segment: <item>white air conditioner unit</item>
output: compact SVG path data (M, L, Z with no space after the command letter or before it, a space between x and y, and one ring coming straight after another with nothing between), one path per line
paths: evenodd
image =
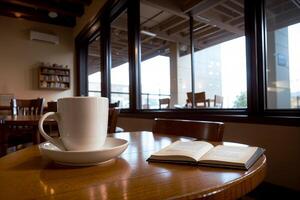
M31 30L30 33L30 40L35 40L42 41L54 44L59 44L59 37L57 35L45 33L35 31Z

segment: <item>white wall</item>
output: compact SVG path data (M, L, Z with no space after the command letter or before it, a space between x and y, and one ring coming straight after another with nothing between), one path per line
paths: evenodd
M267 163L268 168L266 181L275 184L295 189L300 191L300 143L300 127L279 126L271 125L250 124L242 123L225 123L224 137L224 141L229 141L242 143L262 147L266 149ZM146 130L151 131L153 120L149 119L125 118L121 116L118 120L118 126L123 128L127 131L137 131Z
M34 22L22 19L17 19L1 16L0 21L0 93L13 93L18 98L29 98L44 97L46 101L55 100L62 97L69 96L73 96L75 91L74 84L74 45L72 36L73 30L70 28L42 23ZM39 65L39 62L44 62L55 63L64 65L68 65L71 71L71 89L63 91L43 90L38 90L38 78L37 69ZM44 42L29 40L29 30L34 30L43 32L56 34L59 37L60 43L56 45Z

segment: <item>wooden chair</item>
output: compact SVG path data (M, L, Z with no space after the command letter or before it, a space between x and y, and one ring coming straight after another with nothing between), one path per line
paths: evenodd
M109 108L112 108L119 107L120 103L119 99L118 101L113 103L109 103Z
M152 133L157 133L175 135L185 136L192 137L196 138L200 140L216 141L218 142L222 141L223 137L224 127L224 123L220 122L202 121L191 120L173 119L169 119L155 118L154 121Z
M120 109L116 108L109 108L108 126L108 128L107 132L110 133L114 133L116 132L117 122L118 116L120 112Z
M166 108L164 109L169 109L170 107L170 98L162 98L164 99L159 99L159 109Z
M214 95L214 107L221 108L223 107L223 97L218 95Z
M195 100L195 106L196 108L203 107L207 107L207 103L206 96L205 92L198 92L200 93L196 93L194 94ZM194 103L193 102L193 99L192 92L188 92L187 95L187 105L190 104Z
M11 115L39 115L43 114L43 110L44 98L30 99L25 99L27 100L21 99L17 99L13 98L10 105L11 107Z
M47 112L57 112L57 102L55 101L51 101L47 102Z
M13 98L11 101L10 105L11 109L11 114L12 116L23 115L39 115L43 114L43 108L44 98L31 99L29 100L17 99ZM8 146L15 146L36 141L35 134L37 130L37 127L31 126L12 126L8 128L10 132L8 138Z

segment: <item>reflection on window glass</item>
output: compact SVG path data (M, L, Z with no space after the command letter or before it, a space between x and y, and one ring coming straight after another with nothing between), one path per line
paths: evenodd
M141 1L140 9L141 49L141 91L142 109L166 109L180 107L184 107L186 100L181 98L183 92L184 93L191 88L191 71L189 48L189 41L188 37L189 33L189 18L181 17L169 12L161 7L145 4ZM189 59L181 59L182 56L187 56Z
M185 44L181 44L179 47L180 55L179 53L178 64L178 74L177 72L178 80L178 102L177 106L180 108L181 107L190 107L191 105L187 103L187 94L192 91L192 84L191 65L191 61L190 46Z
M195 16L193 25L194 45L195 97L195 104L196 108L200 108L204 107L211 108L246 108L247 106L246 96L247 92L245 44L244 29L244 1L240 0L235 1L220 1L213 6Z
M165 56L160 56L160 55L141 62L141 75L142 79L141 83L142 89L142 105L144 109L161 108L168 108L168 100L166 100L164 104L161 99L170 99L170 61L169 57ZM161 106L160 104L161 101Z
M300 5L297 1L273 0L267 0L266 3L267 25L267 65L266 69L267 83L267 109L300 109L300 58L299 54L300 34L300 11L299 7Z
M112 58L111 81L111 103L114 103L120 101L119 107L124 108L129 108L129 78L128 55L128 45L127 22L127 13L123 12L118 18L113 21L111 27L111 54Z
M128 108L129 106L129 76L128 72L129 72L128 66L128 62L125 63L117 66L113 68L112 67L111 74L111 102L115 102L120 101L120 107L124 108Z
M241 37L224 42L195 52L195 94L205 92L206 107L223 108L247 108L246 93L246 68L245 45L245 37Z
M194 1L194 5L190 8L187 4L184 9L189 9L193 16L193 23L194 61L193 65L194 77L194 95L192 92L192 68L190 46L190 20L189 15L184 16L169 12L161 7L141 3L141 29L142 63L141 67L142 97L143 108L191 108L193 104L197 108L247 108L245 45L244 30L244 0L226 1L219 1L212 1L206 4L201 1ZM169 64L158 60L159 56L164 56L169 58ZM163 101L168 105L162 106ZM151 69L151 71L144 72ZM195 100L193 103L193 96Z
M100 38L98 37L95 39L89 44L88 49L87 65L88 81L88 96L101 96L101 81L100 62Z

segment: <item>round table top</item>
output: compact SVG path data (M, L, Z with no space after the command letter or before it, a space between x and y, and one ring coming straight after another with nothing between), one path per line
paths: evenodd
M161 163L148 163L146 160L151 154L179 139L184 140L190 140L190 138L167 135L159 135L148 132L126 132L122 133L114 134L113 137L125 139L129 141L129 145L125 152L119 157L110 162L94 166L84 167L77 167L63 166L55 163L47 158L41 156L37 145L35 145L0 158L0 199L61 199L65 200L78 199L164 199L168 198L179 199L207 198L212 199L235 199L240 197L252 190L264 179L266 171L266 157L262 156L248 171L241 170L173 164ZM232 144L224 143L227 146Z

